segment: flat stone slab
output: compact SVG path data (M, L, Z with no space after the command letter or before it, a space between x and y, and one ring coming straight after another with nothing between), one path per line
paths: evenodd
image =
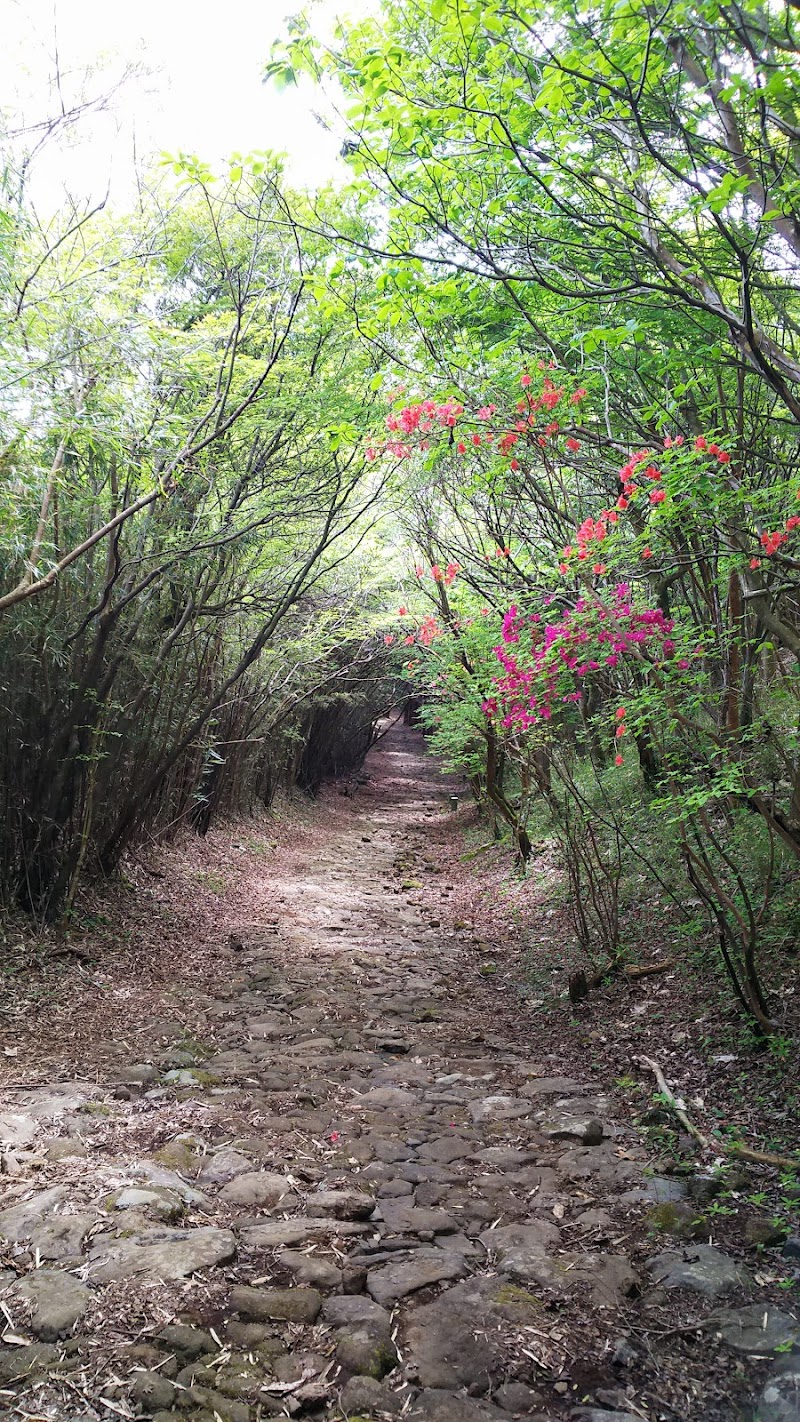
M384 1198L379 1202L386 1230L391 1234L416 1233L450 1234L456 1231L457 1225L451 1216L442 1209L418 1207L399 1199Z
M366 1290L374 1300L383 1305L393 1304L422 1288L436 1283L461 1279L468 1271L468 1267L462 1255L438 1249L425 1250L419 1249L408 1260L390 1264L368 1271Z
M324 1218L297 1217L291 1220L270 1222L246 1227L239 1232L243 1243L253 1248L278 1248L302 1242L326 1234L338 1237L347 1237L371 1232L372 1227L362 1223Z
M751 1304L738 1309L716 1311L706 1320L705 1327L719 1336L725 1344L738 1353L754 1356L768 1356L774 1354L775 1349L800 1348L800 1324L796 1318L770 1305L762 1304Z
M474 1159L502 1171L512 1171L534 1162L536 1158L536 1153L516 1148L499 1146L494 1146L478 1151Z
M302 1323L313 1323L319 1314L322 1304L322 1297L318 1291L312 1288L300 1286L292 1288L260 1288L241 1286L232 1289L229 1302L232 1310L246 1320L258 1322L274 1320Z
M188 1183L178 1171L148 1160L140 1160L132 1163L127 1169L125 1173L129 1181L144 1181L154 1186L167 1188L175 1191L188 1204L204 1206L209 1204L209 1197Z
M431 1161L441 1164L447 1164L460 1159L466 1159L475 1154L476 1142L455 1134L441 1137L423 1143L417 1150L418 1159Z
M40 1254L43 1259L71 1259L80 1256L83 1240L96 1221L97 1215L88 1212L62 1213L59 1208L68 1202L69 1193L66 1187L57 1185L46 1189L0 1213L0 1234L12 1242L29 1242Z
M496 1252L500 1272L524 1286L537 1285L565 1297L580 1288L587 1288L596 1304L605 1307L617 1306L638 1289L638 1278L626 1257L618 1255L583 1253L549 1253L557 1244L560 1232L547 1220L485 1231L479 1238L487 1249Z
M480 1241L490 1253L496 1254L504 1272L520 1274L523 1278L533 1256L538 1259L549 1251L560 1247L561 1235L557 1226L547 1221L532 1221L523 1224L504 1226L484 1231L480 1236Z
M255 1171L249 1170L234 1177L224 1184L220 1192L220 1199L231 1205L267 1209L278 1208L292 1193L292 1186L285 1176L264 1171Z
M52 1121L77 1110L88 1101L102 1094L100 1088L84 1082L62 1082L46 1087L33 1089L19 1096L18 1101L26 1114L40 1121Z
M20 1282L15 1291L18 1297L33 1306L33 1314L30 1323L30 1331L37 1337L49 1343L70 1332L90 1302L91 1290L73 1275L65 1271L42 1268L29 1274Z
M519 1093L524 1096L531 1097L580 1095L589 1093L591 1089L573 1078L565 1077L530 1077L519 1088Z
M307 1254L301 1251L284 1250L279 1254L278 1261L294 1278L298 1284L308 1285L321 1290L331 1290L339 1288L342 1283L342 1270L331 1262L312 1253Z
M456 1390L466 1386L473 1395L488 1391L492 1381L503 1369L503 1345L510 1323L538 1322L541 1309L538 1300L518 1288L510 1287L504 1279L475 1277L450 1289L440 1298L414 1310L410 1317L406 1336L407 1354L413 1374L424 1388Z
M403 1415L411 1422L501 1422L501 1419L509 1419L512 1414L498 1409L488 1402L480 1403L466 1396L453 1394L443 1389L424 1389L417 1397L411 1410ZM606 1414L607 1421L614 1422L610 1414Z
M201 1270L231 1261L236 1256L236 1243L231 1231L205 1227L195 1229L152 1231L122 1240L104 1242L99 1239L92 1249L89 1258L90 1279L105 1282L132 1277L146 1277L156 1279L181 1279Z
M0 1116L0 1145L7 1147L23 1148L32 1142L40 1128L39 1124L32 1116L21 1113L5 1113Z
M341 1295L325 1299L322 1306L322 1315L326 1323L336 1327L368 1325L388 1328L390 1324L390 1314L381 1306L371 1298L360 1295Z
M203 1184L226 1184L236 1177L253 1171L253 1163L248 1157L232 1148L223 1148L204 1160L198 1173L198 1181Z
M400 1087L383 1086L374 1088L362 1095L356 1096L353 1103L359 1110L374 1111L388 1110L405 1112L413 1110L419 1106L419 1096Z
M749 1282L749 1272L720 1250L705 1244L697 1244L678 1250L667 1250L649 1260L647 1266L653 1277L654 1282L665 1288L687 1288L706 1297L715 1298L731 1291Z
M552 1115L540 1121L537 1126L538 1131L548 1139L559 1140L576 1140L586 1146L597 1146L602 1142L604 1135L604 1124L595 1116L575 1116L564 1113L559 1115Z
M328 1190L306 1196L305 1207L307 1214L313 1217L326 1217L346 1221L360 1221L368 1219L373 1213L375 1208L375 1201L372 1195L362 1191L352 1190Z
M528 1100L520 1100L514 1097L502 1095L492 1095L470 1103L468 1110L473 1121L477 1124L496 1121L507 1121L524 1118L531 1115L535 1108L535 1103Z

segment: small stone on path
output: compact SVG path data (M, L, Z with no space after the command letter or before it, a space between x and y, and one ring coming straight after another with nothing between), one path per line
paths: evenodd
M230 1309L245 1320L259 1322L270 1320L282 1320L300 1323L313 1323L319 1314L322 1304L322 1296L314 1289L300 1286L288 1289L238 1286L232 1290L230 1297Z
M747 1305L741 1308L715 1312L706 1320L705 1327L720 1336L724 1342L736 1352L753 1356L769 1356L779 1349L791 1348L800 1349L800 1326L796 1318L770 1305L756 1303Z
M367 1290L373 1299L382 1304L392 1304L412 1293L431 1284L460 1279L468 1272L464 1257L455 1253L437 1249L427 1250L420 1249L407 1261L389 1264L369 1271L367 1278Z
M91 1290L72 1274L59 1270L41 1268L29 1274L17 1285L16 1292L19 1298L33 1305L34 1311L30 1325L31 1332L43 1341L51 1342L70 1332L90 1302Z
M233 1234L229 1230L202 1227L188 1230L152 1231L125 1239L105 1241L101 1238L94 1243L89 1256L89 1279L105 1282L139 1276L157 1279L182 1279L200 1270L228 1262L236 1256L236 1246Z
M720 1250L707 1244L695 1244L680 1250L668 1250L648 1260L648 1268L652 1275L655 1283L665 1288L686 1288L710 1298L719 1296L746 1284L749 1280L749 1272Z

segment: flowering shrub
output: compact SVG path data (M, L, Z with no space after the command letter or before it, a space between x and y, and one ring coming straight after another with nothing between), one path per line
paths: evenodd
M609 601L582 597L556 621L544 621L540 612L523 617L515 604L508 610L502 622L502 644L493 649L505 672L494 679L494 695L483 704L487 716L499 717L504 730L525 731L539 722L550 721L556 709L582 699L581 681L593 674L617 668L624 657L646 658L651 665L663 667L671 662L677 647L672 635L674 624L660 609L634 609L629 584L619 584ZM687 659L677 661L681 669L689 666Z
M460 529L457 561L443 537L439 561L430 556L416 565L417 595L436 609L413 617L399 640L418 649L406 672L427 696L436 747L469 772L474 790L510 824L524 863L528 819L537 794L546 796L571 878L578 935L587 944L592 922L610 960L616 962L618 923L616 893L621 861L587 825L580 766L589 765L596 776L640 773L657 818L672 821L687 875L719 931L722 958L739 1000L764 1032L771 1028L755 960L755 944L771 893L771 871L747 884L736 867L728 839L739 814L761 816L767 837L800 858L800 747L789 728L796 722L797 680L789 663L777 662L793 710L781 709L775 686L753 674L755 654L769 630L774 645L800 661L800 643L790 590L798 565L792 551L800 516L785 511L797 495L796 479L759 479L719 437L675 433L622 459L591 423L587 392L541 361L485 400L416 401L391 411L383 450L391 454L402 436L404 459L418 454L431 480L449 490L441 528ZM780 752L784 778L780 791L765 739ZM619 837L619 811L607 803L605 812Z

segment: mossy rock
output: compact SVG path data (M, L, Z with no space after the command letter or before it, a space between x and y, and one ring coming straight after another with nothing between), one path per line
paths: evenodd
M651 1209L646 1216L648 1226L651 1231L666 1234L679 1239L693 1239L706 1233L707 1227L705 1219L689 1206L680 1202L664 1202Z
M491 1296L492 1304L508 1319L513 1320L521 1315L529 1317L531 1313L540 1311L542 1306L538 1298L523 1288L513 1284L507 1283L500 1286Z
M154 1153L153 1159L168 1169L175 1171L183 1175L195 1175L199 1166L199 1158L192 1149L183 1141L174 1140L169 1142Z

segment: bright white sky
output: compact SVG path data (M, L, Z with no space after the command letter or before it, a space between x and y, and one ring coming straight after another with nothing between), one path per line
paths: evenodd
M55 205L65 188L81 198L101 199L110 183L112 199L125 203L134 191L135 163L164 150L194 152L213 164L236 150L270 149L289 153L288 175L294 184L312 187L331 179L343 167L337 158L340 140L317 123L313 113L321 98L310 84L280 93L260 79L272 42L282 34L284 17L303 8L303 0L224 0L206 7L186 0L0 0L0 97L8 126L16 128L58 110L51 85L57 62L67 103L75 98L88 66L97 71L85 92L101 94L129 62L138 63L148 72L128 82L114 103L113 112L86 121L68 143L48 146L35 163L33 196L46 206ZM317 0L318 32L328 33L335 18L356 18L377 7L377 0Z

